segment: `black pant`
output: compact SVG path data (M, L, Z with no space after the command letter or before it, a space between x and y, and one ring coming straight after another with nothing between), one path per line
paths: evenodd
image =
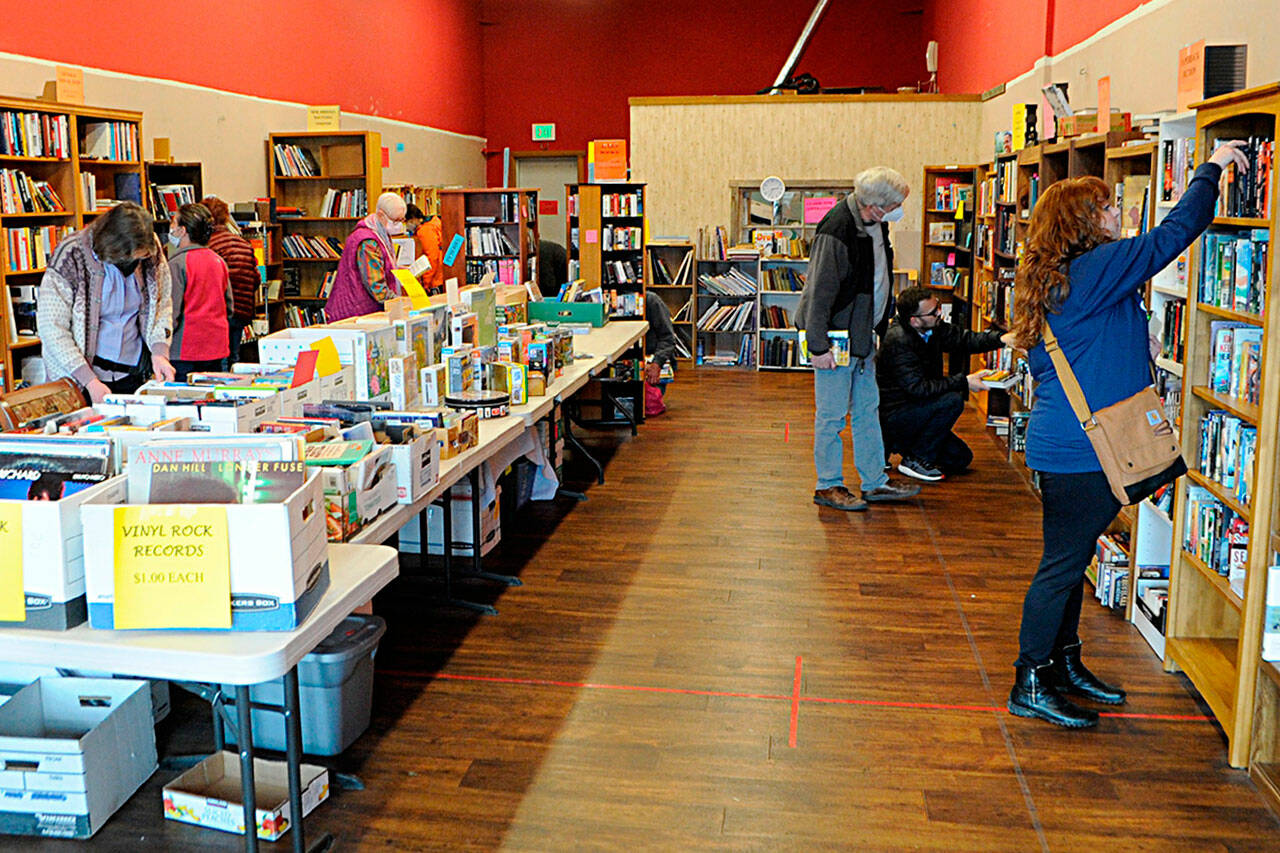
M175 380L181 382L185 382L190 373L207 372L219 372L224 370L226 366L225 359L214 359L212 360L175 360L171 362L175 370Z
M1038 666L1049 662L1056 650L1077 642L1085 572L1095 552L1096 541L1118 514L1120 505L1112 493L1104 474L1100 471L1068 474L1041 473L1043 507L1043 557L1024 599L1020 636L1020 653L1015 666Z
M964 410L964 398L958 392L949 392L931 400L904 405L888 412L881 410L881 424L887 457L892 451L936 466L945 473L956 473L967 468L973 459L972 450L951 430Z

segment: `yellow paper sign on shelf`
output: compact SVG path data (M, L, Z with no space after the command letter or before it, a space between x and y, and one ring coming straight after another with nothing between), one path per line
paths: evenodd
M331 337L326 336L311 344L310 349L317 350L320 354L317 360L316 369L319 377L327 377L337 373L342 369L336 346Z
M962 200L957 203L954 218L959 221L965 219L965 202Z
M25 598L23 578L22 522L22 506L13 502L0 503L0 621L25 621Z
M114 510L114 549L115 555L114 626L121 629L208 628L229 628L231 624L230 568L226 508L221 506L154 506L121 506Z
M336 131L340 129L340 105L313 105L307 107L307 131Z
M429 301L425 289L412 273L406 269L395 269L393 273L399 282L404 293L409 296L413 309L427 308Z

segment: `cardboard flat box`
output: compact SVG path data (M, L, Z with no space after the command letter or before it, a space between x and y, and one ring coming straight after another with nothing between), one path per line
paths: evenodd
M310 475L304 485L282 503L226 504L230 567L232 630L292 630L302 623L329 587L329 567L325 529L323 483L319 473ZM85 583L90 625L95 628L110 629L114 628L114 547L90 548L85 555ZM114 543L114 511L122 503L97 495L80 507L85 534L91 542Z
M146 681L107 679L42 677L19 691L0 708L0 757L6 769L0 782L0 833L88 839L156 771L157 761L150 691Z
M281 364L295 364L299 353L325 337L332 338L342 366L353 366L355 373L354 399L389 400L388 358L396 352L395 329L390 323L362 323L284 329L259 340L259 354L264 363Z
M1084 113L1067 117L1059 118L1057 126L1059 137L1069 137L1098 132L1098 119L1096 113ZM1114 132L1127 131L1131 130L1131 113L1125 112L1111 112L1110 117L1110 125L1109 130Z
M412 504L427 494L438 481L439 465L439 449L433 430L429 430L412 442L404 445L394 445L389 448L396 471L396 481L397 501L401 504Z
M168 784L163 789L164 818L231 833L245 834L241 771L237 753L222 751L212 755ZM257 837L262 840L275 841L287 832L292 822L289 800L287 768L285 762L254 758ZM330 796L327 768L303 763L301 768L303 818Z
M332 541L345 541L357 531L397 503L397 475L390 446L378 446L357 463L349 466L316 466L323 480L325 513L328 520L327 536ZM339 529L333 523L340 519Z
M452 489L451 496L453 554L457 556L472 556L472 506L470 480L463 480ZM501 541L500 519L501 487L496 486L493 501L481 507L481 555L487 554ZM429 554L443 554L443 511L434 504L429 507L428 516ZM421 553L419 522L416 518L409 522L399 531L398 541L400 550L411 553Z
M26 618L24 622L0 622L0 627L17 627L58 630L71 628L87 620L87 609L85 592L84 535L80 509L86 501L97 499L120 502L126 498L127 478L121 475L57 501L8 501L21 505L23 532L23 584Z

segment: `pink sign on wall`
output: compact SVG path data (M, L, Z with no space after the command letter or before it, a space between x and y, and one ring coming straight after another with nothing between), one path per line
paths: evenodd
M836 204L838 200L836 197L812 197L804 199L804 224L818 224L822 219Z

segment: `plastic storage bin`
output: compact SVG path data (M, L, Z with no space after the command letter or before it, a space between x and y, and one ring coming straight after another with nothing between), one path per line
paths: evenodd
M346 748L368 728L371 714L374 659L379 641L386 631L386 623L380 616L353 615L346 618L336 629L298 664L303 752L316 755L336 755ZM287 748L283 714L255 709L252 713L254 747L280 750ZM253 686L250 691L252 701L283 706L283 682L278 680ZM234 697L234 686L223 684L224 694ZM227 743L235 743L235 734L227 727Z

